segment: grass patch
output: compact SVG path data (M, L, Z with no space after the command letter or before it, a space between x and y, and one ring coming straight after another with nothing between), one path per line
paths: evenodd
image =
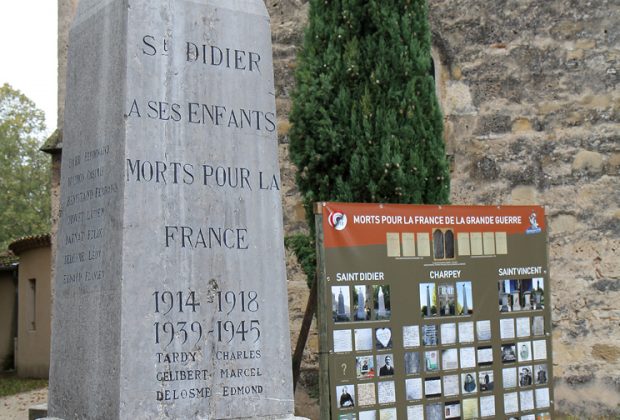
M17 378L15 374L11 373L12 374L0 374L0 397L8 396L37 389L48 387L48 380L44 379L25 379Z

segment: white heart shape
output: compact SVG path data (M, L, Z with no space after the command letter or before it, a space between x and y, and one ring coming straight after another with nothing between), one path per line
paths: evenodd
M379 342L384 346L382 347L387 347L389 342L390 342L391 336L391 330L388 328L383 328L381 329L377 329L376 332L376 337Z

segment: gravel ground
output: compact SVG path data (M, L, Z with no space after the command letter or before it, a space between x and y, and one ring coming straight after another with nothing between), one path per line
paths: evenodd
M0 420L28 420L28 410L31 406L48 402L47 401L48 393L47 388L36 390L5 397L0 398Z

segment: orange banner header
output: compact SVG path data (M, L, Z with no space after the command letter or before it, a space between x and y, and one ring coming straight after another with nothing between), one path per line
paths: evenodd
M326 248L375 245L385 244L387 232L432 232L433 229L450 228L456 233L465 232L493 232L500 231L509 234L536 234L545 230L544 208L540 206L469 206L447 205L370 204L321 202L322 209L324 240Z

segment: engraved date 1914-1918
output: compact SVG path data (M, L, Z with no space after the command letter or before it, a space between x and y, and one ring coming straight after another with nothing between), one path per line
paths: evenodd
M155 314L165 318L154 323L154 332L155 344L162 344L166 347L177 341L181 346L190 342L192 346L198 344L203 337L205 329L200 321L169 319L175 315L189 315L189 319L194 317L190 316L198 312L202 304L197 300L196 291L153 291ZM206 332L209 334L213 333L217 342L231 343L232 341L249 342L257 342L261 335L259 319L236 320L236 321L221 319L214 321L213 328ZM256 313L259 309L258 293L254 291L217 291L215 298L208 303L215 303L217 313L227 317L236 311L243 313Z

